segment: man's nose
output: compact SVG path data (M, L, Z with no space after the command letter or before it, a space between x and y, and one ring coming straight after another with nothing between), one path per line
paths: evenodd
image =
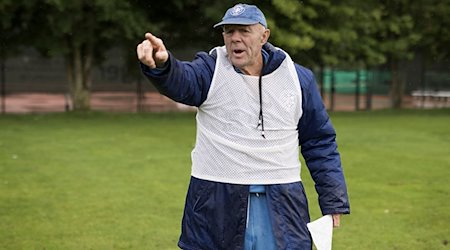
M234 41L240 41L241 39L241 33L240 35L239 31L234 31L231 36L231 40Z

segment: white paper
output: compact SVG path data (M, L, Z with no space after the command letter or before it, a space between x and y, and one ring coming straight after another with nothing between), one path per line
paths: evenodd
M307 224L307 226L311 234L313 241L314 245L316 246L317 250L331 250L332 242L333 224L333 220L331 215L326 215L318 219Z

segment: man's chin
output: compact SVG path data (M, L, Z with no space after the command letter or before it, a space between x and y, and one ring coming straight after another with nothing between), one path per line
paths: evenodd
M245 62L244 64L243 60L237 59L231 59L231 63L234 64L232 65L238 68L241 68L245 66Z

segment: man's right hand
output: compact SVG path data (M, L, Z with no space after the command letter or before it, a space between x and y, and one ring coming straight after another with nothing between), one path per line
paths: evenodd
M162 40L156 37L150 33L145 33L145 40L137 46L137 55L139 60L144 64L151 68L163 67L169 56L167 51L164 45Z

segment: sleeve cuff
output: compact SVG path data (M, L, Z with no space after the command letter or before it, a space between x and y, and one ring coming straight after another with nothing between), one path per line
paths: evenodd
M165 74L169 68L170 62L170 58L169 58L162 67L152 69L146 65L141 62L140 63L141 68L143 72L147 75L152 76L160 76Z

